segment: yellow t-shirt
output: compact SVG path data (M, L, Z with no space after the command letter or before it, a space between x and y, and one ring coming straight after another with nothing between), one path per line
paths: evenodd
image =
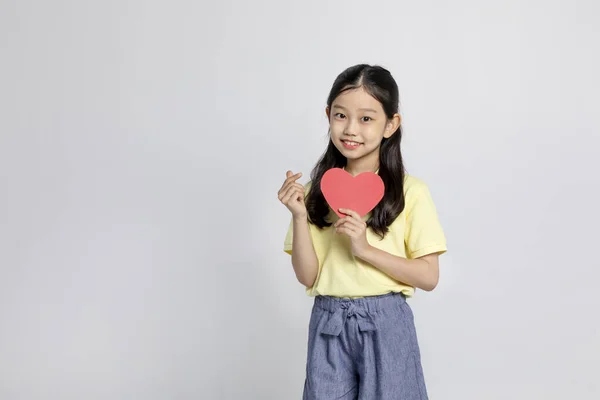
M336 233L333 226L320 229L309 222L309 228L313 244L319 263L318 275L312 287L305 289L309 296L325 295L350 298L377 295L393 292L402 292L409 298L414 294L415 288L397 281L373 266L352 255L349 238L345 235ZM445 235L439 221L436 209L427 185L422 181L409 175L405 175L404 191L405 195L405 209L389 227L388 231L383 240L369 228L366 233L368 242L373 246L397 256L413 259L433 253L443 254L447 251ZM284 251L291 255L293 235L293 221L290 222L284 244ZM330 209L329 221L335 222L339 217ZM305 194L310 190L310 181L305 187ZM362 218L366 221L369 215Z

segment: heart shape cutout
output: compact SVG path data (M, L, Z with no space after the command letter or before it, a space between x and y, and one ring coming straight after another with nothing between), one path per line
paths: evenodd
M361 173L355 176L340 168L331 168L325 172L321 180L320 186L325 199L329 205L340 218L346 217L344 213L339 212L339 208L345 208L356 211L362 218L366 215L380 202L383 197L385 188L381 177L377 174L370 172Z

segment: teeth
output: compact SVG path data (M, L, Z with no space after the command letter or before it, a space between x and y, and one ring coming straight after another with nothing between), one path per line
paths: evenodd
M357 145L360 143L348 141L344 141L348 144L353 145Z

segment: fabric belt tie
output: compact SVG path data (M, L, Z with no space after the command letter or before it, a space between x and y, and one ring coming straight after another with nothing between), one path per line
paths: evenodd
M360 332L373 331L377 330L373 317L368 311L361 307L357 307L354 303L341 303L340 306L329 319L321 331L322 334L337 336L339 335L347 319L348 318L354 316L356 317Z

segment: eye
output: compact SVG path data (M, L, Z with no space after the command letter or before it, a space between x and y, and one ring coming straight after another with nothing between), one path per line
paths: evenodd
M363 122L368 122L372 120L372 118L367 116L366 116L362 118L363 120Z
M345 115L341 113L336 113L335 116L337 118L341 118L339 119L345 118Z

